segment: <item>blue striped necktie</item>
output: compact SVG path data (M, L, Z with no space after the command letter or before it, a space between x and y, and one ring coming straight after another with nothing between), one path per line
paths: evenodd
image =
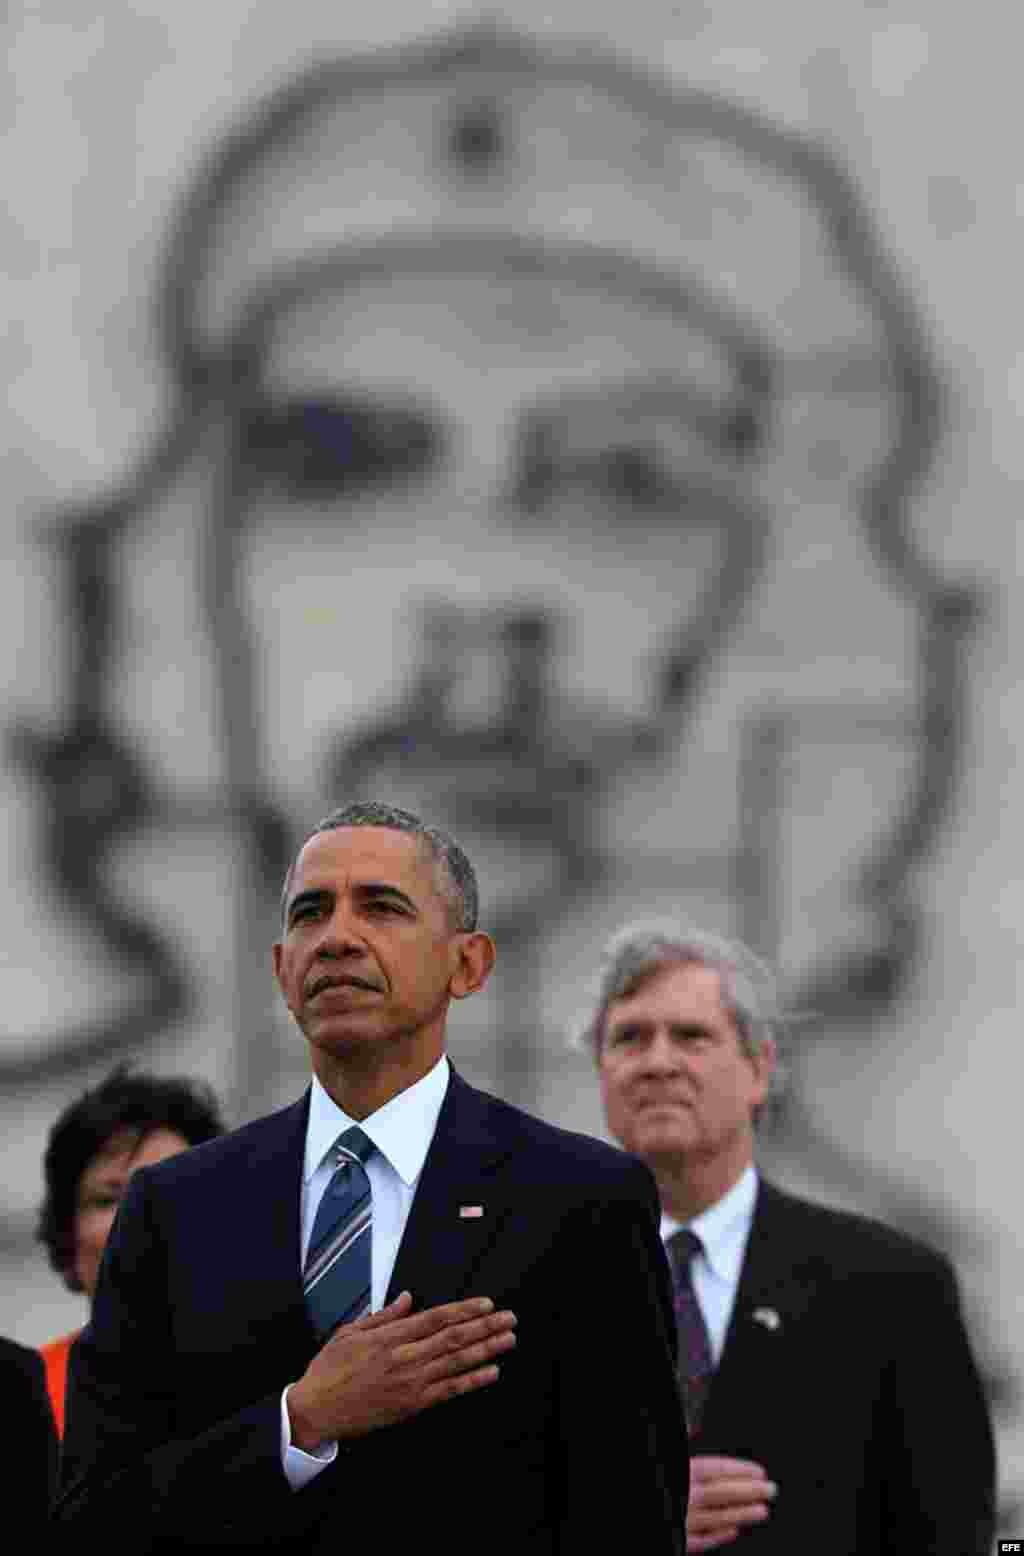
M310 1240L303 1275L303 1285L307 1306L318 1337L322 1343L341 1324L353 1321L371 1310L371 1244L372 1206L370 1185L364 1164L375 1149L372 1142L357 1125L342 1132L332 1151L337 1166L319 1205Z

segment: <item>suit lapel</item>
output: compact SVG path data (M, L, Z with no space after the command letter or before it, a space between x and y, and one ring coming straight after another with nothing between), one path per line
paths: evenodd
M388 1288L387 1301L393 1300L404 1288L411 1291L417 1309L473 1294L469 1288L473 1273L486 1250L492 1245L511 1209L501 1196L501 1165L513 1152L513 1142L496 1106L486 1096L466 1084L452 1068L448 1089L420 1178ZM463 1208L483 1213L462 1215Z
M735 1422L764 1407L774 1412L784 1385L791 1341L808 1305L809 1289L800 1272L808 1251L796 1238L788 1213L788 1198L772 1185L761 1180L752 1225L723 1352L710 1389L701 1434L709 1439L728 1427L735 1434Z
M234 1209L230 1238L233 1285L246 1292L246 1305L256 1328L270 1327L274 1344L308 1360L316 1344L303 1297L300 1270L300 1200L310 1093L296 1103L266 1120L242 1161L242 1182L231 1192Z

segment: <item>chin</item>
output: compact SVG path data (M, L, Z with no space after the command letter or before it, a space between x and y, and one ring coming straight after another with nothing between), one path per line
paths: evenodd
M309 1039L313 1048L333 1057L342 1057L362 1051L387 1039L381 1034L365 1028L360 1029L352 1028L340 1030L321 1031Z
M674 1160L691 1152L696 1142L692 1132L680 1130L678 1124L672 1125L667 1123L662 1127L652 1124L640 1127L634 1131L629 1149L634 1153L644 1158Z

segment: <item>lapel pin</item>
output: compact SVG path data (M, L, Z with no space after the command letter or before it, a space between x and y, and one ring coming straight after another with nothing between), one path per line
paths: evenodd
M463 1205L459 1207L459 1216L463 1219L471 1219L483 1217L484 1212L484 1207L481 1205Z
M773 1333L781 1327L781 1319L779 1314L775 1309L768 1307L757 1307L751 1314L752 1319Z

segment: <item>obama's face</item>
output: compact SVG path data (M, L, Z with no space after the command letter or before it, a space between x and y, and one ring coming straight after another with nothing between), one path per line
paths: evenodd
M652 716L667 659L714 622L727 563L762 523L745 501L721 443L734 389L725 350L695 321L684 293L653 298L625 285L472 269L464 273L327 274L265 315L251 378L227 448L226 515L240 620L256 670L253 699L264 734L265 779L294 816L316 806L318 770L332 737L394 704L417 668L423 607L442 603L462 624L449 712L450 720L485 730L493 714L501 644L487 623L526 604L561 627L549 669L554 697L630 728Z

